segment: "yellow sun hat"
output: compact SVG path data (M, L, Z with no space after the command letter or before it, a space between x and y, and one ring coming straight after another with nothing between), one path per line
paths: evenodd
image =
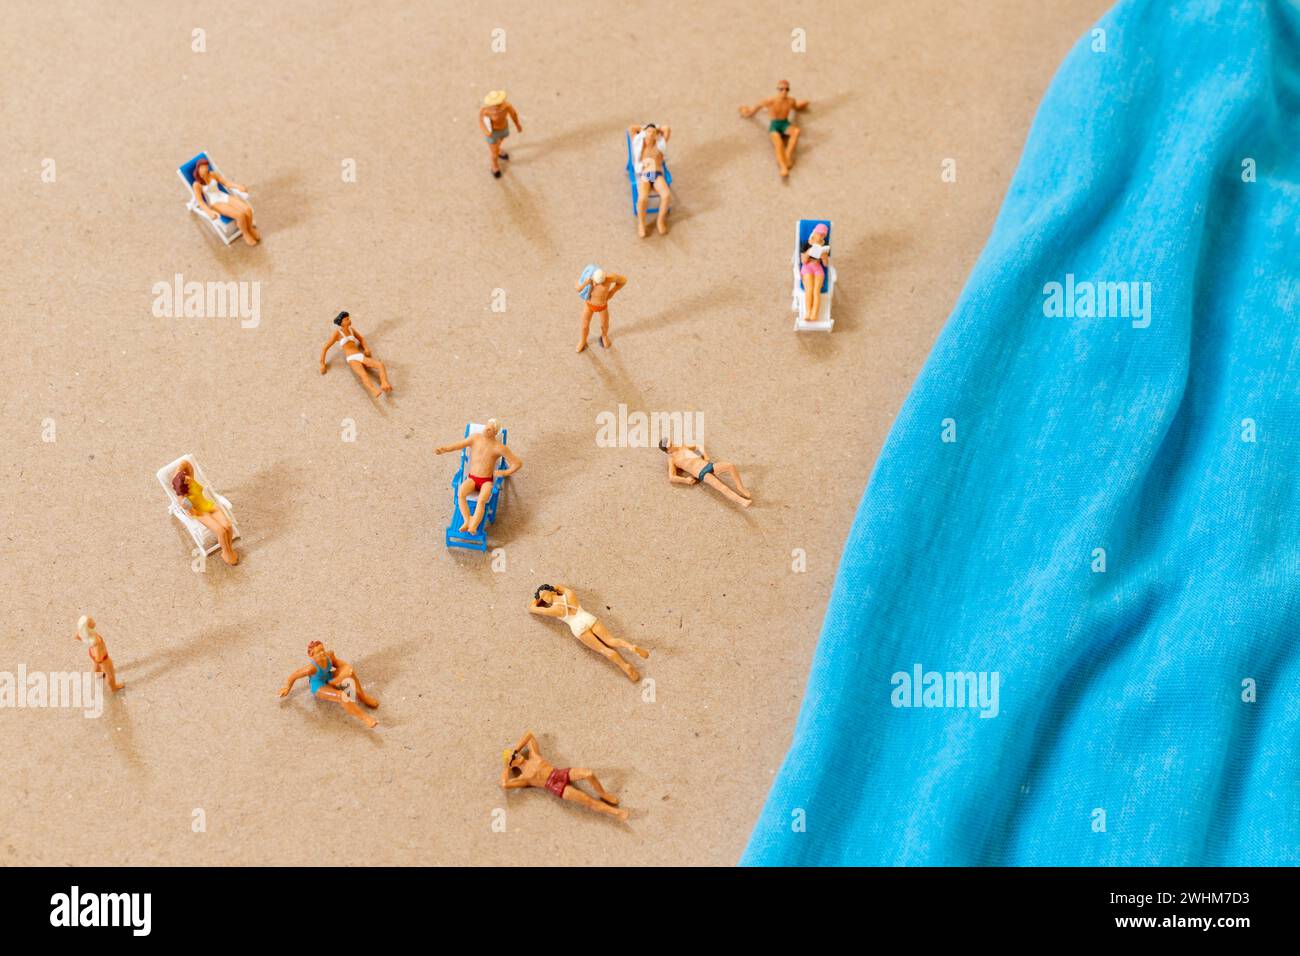
M484 98L484 105L489 107L499 105L507 100L507 95L505 90L495 90L488 93Z

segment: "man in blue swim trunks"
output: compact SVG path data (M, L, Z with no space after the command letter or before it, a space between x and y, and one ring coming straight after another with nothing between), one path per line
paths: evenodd
M693 444L679 445L671 444L667 438L661 438L659 448L669 456L668 469L669 480L674 483L691 485L701 483L713 488L730 500L744 507L752 506L752 497L742 482L737 468L730 462L711 460L702 446ZM735 491L719 478L723 475L730 477L735 486Z
M515 108L508 102L505 90L497 90L485 95L484 104L479 113L479 122L486 135L486 140L490 151L492 175L496 178L501 178L500 159L509 159L509 155L501 150L501 145L509 133L509 121L513 121L518 132L523 133Z

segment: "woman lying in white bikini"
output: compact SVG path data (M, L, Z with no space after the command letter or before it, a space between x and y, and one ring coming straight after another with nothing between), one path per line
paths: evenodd
M341 311L334 320L335 329L322 351L318 368L322 375L326 373L328 352L336 343L341 345L347 366L352 370L374 399L392 391L383 362L373 358L368 344L361 332L352 326L348 311ZM368 369L374 369L379 374L380 384L377 388L369 376Z
M603 656L622 670L629 680L635 683L640 680L639 672L618 653L614 648L625 648L646 660L649 656L649 652L626 641L612 636L596 617L581 607L575 592L568 587L543 584L537 588L529 607L530 613L561 619L568 625L575 637L585 645Z

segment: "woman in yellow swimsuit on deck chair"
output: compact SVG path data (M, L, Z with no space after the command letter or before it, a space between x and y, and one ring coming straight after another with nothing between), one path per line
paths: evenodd
M172 479L172 489L179 500L187 506L191 515L211 530L216 536L220 545L223 560L230 566L238 565L239 559L233 547L233 526L229 517L222 508L206 495L203 487L194 476L193 466L187 461L182 461Z

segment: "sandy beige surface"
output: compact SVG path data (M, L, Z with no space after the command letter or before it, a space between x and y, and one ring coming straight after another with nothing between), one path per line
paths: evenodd
M16 1L5 8L5 144L0 153L0 297L6 357L0 401L0 670L63 671L87 664L72 634L79 613L94 613L127 687L96 720L67 709L1 709L0 864L733 864L787 746L841 545L880 445L991 226L1040 96L1065 52L1105 7L1095 0L838 3L453 4L73 3ZM525 464L490 536L506 563L443 548L455 461L430 450L491 415L501 418ZM658 450L597 447L597 414L628 409L703 413L709 452L738 463L758 502L744 513L702 489L669 485ZM154 471L192 451L243 527L242 565L195 572ZM633 812L623 826L535 792L499 791L499 752L529 727L555 763L593 767ZM669 236L637 240L624 173L623 127L650 120L674 127L671 161L680 203ZM653 701L558 626L524 611L540 581L569 583L613 630L649 648ZM833 335L791 332L789 256L799 216L831 216L839 278ZM189 211L174 167L201 148L250 189L265 243L226 247ZM383 701L375 733L299 688L284 702L274 694L314 636L326 641ZM260 320L155 317L153 286L180 273L188 280L260 282ZM392 403L377 407L335 358L322 378L315 360L339 308L350 309L396 383ZM781 183L760 121L738 119L735 106L767 96L780 76L811 101L793 176ZM612 305L614 348L575 355L578 271L592 259L632 279ZM504 86L524 120L505 179L492 181L474 116L484 91ZM790 52L791 29L807 30L807 54ZM958 182L940 182L944 158L957 159ZM507 51L491 52L492 28L505 27ZM793 549L807 552L807 573L791 571ZM191 51L194 28L206 30L206 53ZM493 289L505 290L507 311L491 312ZM506 808L506 832L493 832L493 809Z

